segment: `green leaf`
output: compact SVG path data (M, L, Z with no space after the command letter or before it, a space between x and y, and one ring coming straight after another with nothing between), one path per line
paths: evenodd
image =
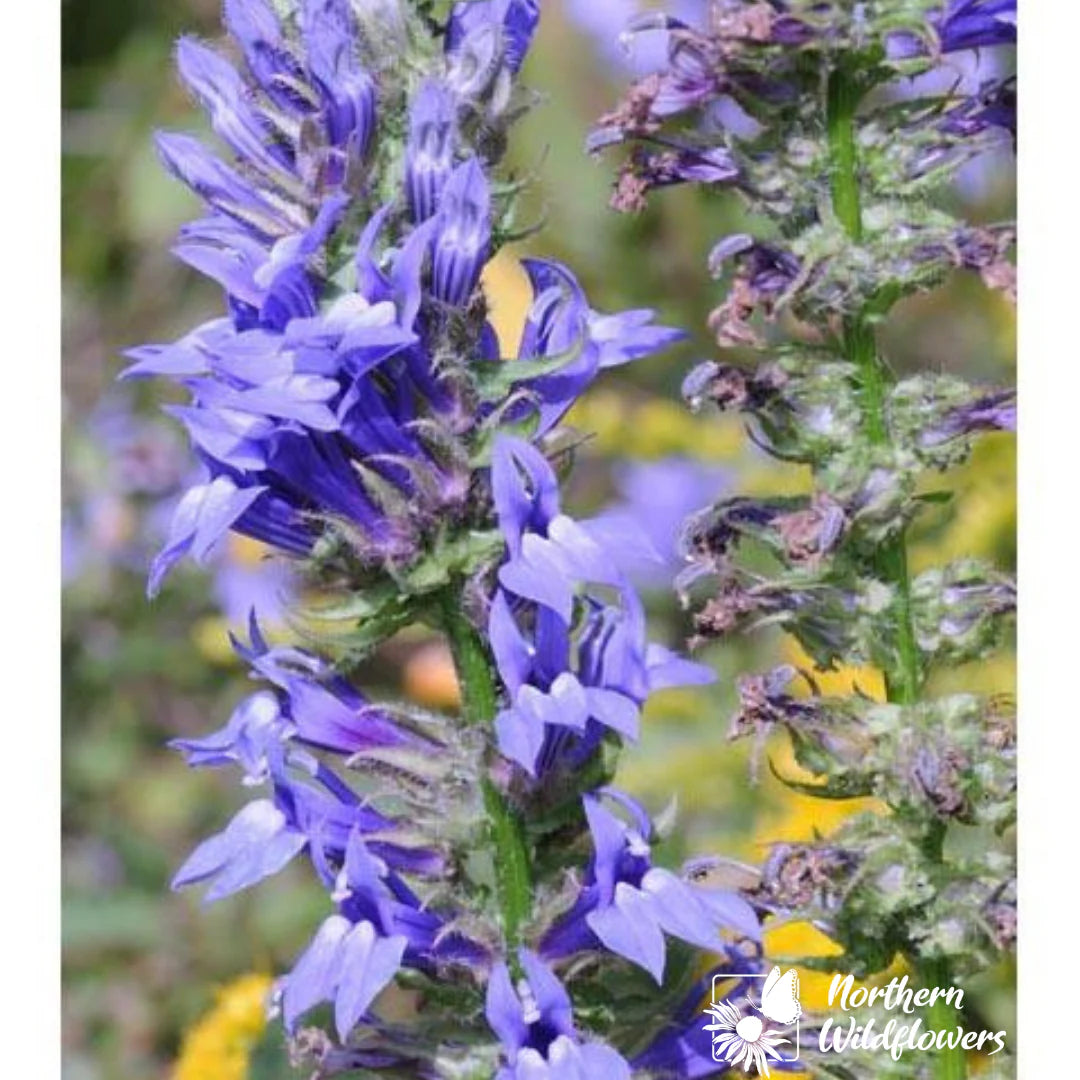
M582 333L571 348L551 357L540 359L516 360L507 359L481 366L474 376L477 391L482 401L491 403L503 400L516 385L556 372L577 360L581 355L585 345L586 335Z

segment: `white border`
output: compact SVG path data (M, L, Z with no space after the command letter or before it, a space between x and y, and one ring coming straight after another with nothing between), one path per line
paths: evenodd
M1020 583L1021 827L1020 1076L1054 1075L1062 1065L1050 1041L1022 1036L1039 1030L1040 991L1058 959L1070 954L1075 893L1075 807L1071 798L1080 768L1077 709L1078 623L1080 436L1080 274L1080 172L1075 127L1076 77L1080 67L1080 5L1021 0L1020 58L1021 444ZM5 517L0 568L6 671L7 767L3 789L7 880L2 946L8 972L0 987L4 1016L18 1018L19 1038L9 1038L4 1060L11 1075L58 1076L59 923L58 794L59 757L58 602L59 128L59 3L26 2L8 11L8 44L0 70L0 100L6 101L3 200L4 405L3 444Z
M1077 889L1074 795L1080 771L1077 707L1080 633L1080 542L1080 446L1080 277L1075 269L1080 246L1080 154L1068 115L1075 101L1075 79L1080 66L1080 10L1076 4L1020 0L1019 94L1020 292L1019 384L1020 388L1019 643L1020 880L1019 1017L1010 1048L1019 1049L1018 1076L1031 1078L1058 1074L1065 1063L1051 1041L1037 1037L1046 1021L1045 986L1052 973L1071 952Z

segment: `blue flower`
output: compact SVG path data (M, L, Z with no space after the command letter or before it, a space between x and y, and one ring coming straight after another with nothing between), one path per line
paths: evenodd
M383 165L371 150L379 128L380 81L394 81L385 69L367 71L359 58L374 55L347 0L304 0L296 19L281 23L266 0L229 0L225 20L246 61L245 75L208 46L187 38L177 47L181 75L210 113L212 126L238 159L234 167L188 135L160 134L157 146L167 169L204 199L209 213L182 229L174 253L224 289L228 313L167 344L132 349L130 377L166 376L184 387L191 401L168 409L185 427L206 469L206 479L180 501L166 545L151 571L151 594L184 554L203 561L228 530L239 531L299 558L308 558L326 533L364 569L410 564L439 529L471 527L469 499L476 434L496 418L512 423L536 413L540 434L552 426L600 370L652 353L680 336L653 325L651 311L604 317L590 309L573 275L556 264L529 263L536 297L519 360L542 362L543 371L530 379L528 362L519 365L522 375L495 401L477 391L497 353L492 325L469 308L491 250L494 207L486 161L468 148L458 124L487 91L461 85L467 53L485 41L496 50L504 77L515 71L535 28L539 8L521 0L460 4L449 19L446 70L429 72L406 103L408 135L404 156L404 214L376 173ZM394 92L387 92L387 109L401 108ZM355 236L357 210L370 215Z
M942 51L947 53L961 50L1016 43L1017 38L1017 0L950 0L937 25Z
M314 766L315 780L327 790L320 790L288 773L280 757L272 765L272 798L255 800L240 810L224 830L199 844L175 875L171 886L175 889L210 881L204 900L209 903L246 889L281 870L297 855L307 850L325 882L333 881L332 865L344 858L347 841L353 830L384 835L395 828L395 822L381 814L360 804L360 800L325 765ZM379 843L373 847L398 865L438 872L442 865L428 853L411 851L393 843Z
M511 73L516 73L521 66L539 22L540 10L538 0L465 0L454 5L447 30L446 47L451 56L461 53L467 48L471 39L475 40L482 35L493 34L497 40L499 56Z
M176 889L212 879L212 883L206 894L206 901L211 902L245 889L278 872L306 847L309 839L283 809L270 800L260 799L248 804L236 814L226 829L202 842L176 872L172 885Z
M949 53L980 48L1015 44L1017 40L1017 0L948 0L944 8L931 22L941 53ZM927 52L927 44L915 34L910 32L899 32L890 35L887 41L888 52L893 58L902 59L923 55Z
M406 149L405 178L406 194L413 223L420 224L436 212L440 197L453 168L457 137L457 99L449 87L440 80L428 79L421 86L412 101L409 114L409 135Z
M243 766L249 782L258 782L270 775L272 762L285 759L285 744L330 751L345 758L370 747L409 746L425 752L437 753L439 746L395 724L384 711L369 704L342 676L335 674L326 662L308 652L292 647L269 647L252 618L252 646L236 646L256 675L274 686L274 690L261 690L243 700L222 730L200 738L174 740L171 745L185 753L191 766L216 766L234 762Z
M367 1011L378 994L390 984L400 967L407 941L402 935L381 936L371 922L365 920L355 924L342 915L332 915L324 921L312 942L287 978L283 993L283 1009L286 1028L293 1031L300 1016L322 1002L334 1002L335 1025L340 1038L344 1040Z
M491 234L491 197L488 181L478 160L474 156L455 168L442 188L432 249L432 295L444 303L454 306L465 306L476 287L482 267L488 258Z
M619 366L664 349L684 339L684 331L653 325L654 312L646 308L607 315L593 310L576 278L567 267L552 260L529 258L521 261L532 287L534 298L528 313L519 350L519 359L530 360L566 356L568 361L555 372L522 382L539 400L539 434L555 425L601 370Z
M506 435L497 440L493 455L492 486L497 516L507 544L507 558L499 571L500 588L492 603L488 631L497 665L509 702L495 719L500 751L534 776L589 755L608 729L629 740L637 737L641 706L652 691L670 686L713 681L712 672L647 642L644 613L639 598L618 569L618 547L603 547L590 533L589 523L578 523L561 513L554 471L535 446ZM606 603L588 594L589 585L617 590L618 604Z
M566 990L546 965L529 949L519 949L518 957L524 976L515 991L506 963L498 963L490 974L485 1012L490 1027L499 1037L507 1063L496 1075L497 1080L630 1080L630 1065L613 1049L600 1043L580 1041L573 1020L572 1004Z
M662 982L666 955L664 933L717 953L725 947L717 928L721 926L756 941L761 931L753 909L736 894L694 885L651 863L649 840L653 827L641 807L628 797L609 790L607 796L616 799L632 814L633 824L626 824L592 795L584 797L584 806L594 846L594 854L581 893L573 908L547 934L542 945L543 954L554 959L601 945L648 970L658 983Z
M166 573L183 556L190 553L197 561L204 562L229 530L240 522L266 489L261 487L241 489L228 476L219 476L211 482L191 488L182 497L174 513L164 548L155 559L150 572L148 590L151 596L156 594Z
M442 919L424 906L403 881L364 842L356 830L349 837L342 866L334 882L333 896L339 911L326 920L285 981L282 1000L286 1028L293 1031L300 1016L322 1001L333 1001L335 1008L335 1025L343 1041L402 965L430 967L436 959L481 960L483 950L453 933L446 933Z

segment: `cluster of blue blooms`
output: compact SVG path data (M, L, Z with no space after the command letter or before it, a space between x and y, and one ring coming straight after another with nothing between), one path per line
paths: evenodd
M627 962L664 981L667 936L727 957L757 952L758 917L748 902L652 864L653 826L642 806L606 784L605 753L638 733L641 706L655 689L712 681L712 673L647 640L643 606L625 574L610 529L562 513L551 436L565 412L602 370L650 355L682 337L639 310L609 316L593 310L570 270L549 260L525 260L533 297L517 357L502 357L480 282L482 268L509 232L513 189L494 178L503 134L518 110L513 83L540 17L536 0L485 0L454 5L446 23L395 1L305 0L275 11L266 0L226 0L225 23L244 60L241 70L212 47L184 38L176 51L182 80L205 108L231 163L186 134L158 135L164 165L206 203L206 215L182 230L175 254L223 288L228 311L172 343L133 349L127 376L168 376L188 392L189 402L168 409L186 428L206 475L182 497L149 581L152 594L182 556L205 559L230 529L262 541L345 601L402 587L394 617L371 640L412 620L434 621L479 653L481 671L459 670L465 703L461 722L366 699L332 660L298 647L270 645L253 616L247 643L234 643L260 685L216 734L176 743L194 767L238 767L246 784L265 790L183 863L174 885L206 884L208 901L234 895L305 856L335 905L276 995L289 1033L318 1006L330 1004L339 1045L321 1047L321 1069L406 1068L421 1076L630 1077L631 1064L589 1022L576 1022L568 994L551 968L594 953L600 966ZM458 1029L426 1039L381 1020L372 1004L395 979L415 988L441 984ZM517 882L517 911L472 865L489 849L496 880L516 856L536 884ZM669 1052L673 1069L687 1052L668 1032L649 1060ZM492 700L486 715L470 707L478 678ZM435 564L437 589L416 586L416 568ZM541 805L559 822L546 831L528 818ZM422 1029L436 1029L434 1005L421 1009ZM544 850L558 845L561 859L541 871ZM557 884L577 860L581 878Z
M182 230L175 254L224 289L226 312L173 342L133 349L128 377L169 377L189 395L168 411L184 425L205 473L182 497L149 579L152 594L181 557L205 560L231 529L265 543L333 603L321 613L352 628L317 651L268 643L255 616L237 650L261 685L214 735L176 743L194 767L233 767L263 792L188 857L174 884L206 883L209 901L232 895L305 858L334 906L275 994L296 1053L317 1056L320 1075L361 1070L413 1077L578 1080L710 1076L720 1071L697 1013L712 974L751 971L760 960L760 919L771 907L653 863L657 830L643 806L610 785L613 753L638 734L642 706L657 689L711 682L713 673L648 640L642 604L626 572L648 545L602 518L577 522L561 510L560 470L573 457L559 422L600 372L654 354L681 338L647 311L596 312L569 268L548 260L523 261L533 295L516 357L503 356L480 279L486 263L513 236L516 183L498 173L509 127L528 105L516 81L541 15L538 0L466 0L446 6L400 0L225 0L225 23L243 64L194 39L179 42L178 69L229 155L181 133L157 137L163 164L204 201L205 215ZM861 263L814 232L821 185L791 194L796 156L764 151L763 123L788 136L802 123L800 50L849 51L877 70L926 71L941 54L1015 39L1015 3L998 0L913 4L901 14L857 4L858 18L830 4L715 0L700 26L654 14L629 27L664 35L668 64L645 78L593 137L593 146L634 143L615 201L633 209L650 188L687 181L738 186L767 212L815 223L791 250L737 235L717 245L713 269L738 261L732 295L713 320L722 343L754 343L750 316L790 301L802 315L857 307L898 267L966 265L1000 277L1006 236L934 221L905 225L908 247ZM802 504L718 507L686 535L694 556L716 572L740 537L755 534L811 569L858 529L891 541L907 489L892 501L880 442L830 475L856 479ZM463 700L458 719L365 698L350 679L348 661L412 622L444 630L454 651ZM701 367L688 383L690 396L754 411L777 452L843 455L852 432L799 426L812 376L794 361L750 374L727 364ZM1015 125L1011 84L1003 80L927 114L911 112L903 152L876 158L883 186L916 187L959 142ZM1011 393L972 394L941 381L897 388L894 423L911 414L915 465L945 463L969 434L1012 424ZM729 629L749 613L775 619L798 595L730 587L697 618L702 634ZM416 995L415 1022L385 1019L376 1000L392 983ZM856 632L847 609L812 617L820 640ZM949 595L988 596L986 580L950 577ZM826 419L840 426L859 388L844 385ZM330 1006L333 1032L301 1028ZM899 237L897 221L880 212L882 237Z

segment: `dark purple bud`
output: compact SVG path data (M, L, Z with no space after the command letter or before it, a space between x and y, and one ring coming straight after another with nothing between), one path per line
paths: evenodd
M1016 393L1013 388L989 393L947 413L920 436L920 445L928 448L982 431L1016 431Z
M452 170L457 134L457 101L450 88L444 83L431 79L422 84L411 105L409 123L409 138L406 152L405 183L410 212L414 223L419 224L431 217L436 211L442 191Z
M263 193L238 172L218 159L198 140L188 135L160 132L155 137L158 152L166 168L178 179L189 187L207 203L264 237L278 237L295 227Z
M439 223L433 243L432 266L432 294L444 303L455 306L464 306L472 295L488 255L491 232L491 197L487 179L477 158L473 157L456 168L445 184L439 204Z
M539 21L540 13L538 0L468 0L455 4L447 30L446 43L447 52L453 56L467 46L468 39L473 35L486 30L496 30L502 62L513 74L518 71L525 57Z
M708 266L710 273L718 277L723 271L724 264L730 259L747 251L754 246L753 237L748 234L739 233L726 236L713 246L708 257Z
M367 154L376 126L376 95L374 82L366 72L358 70L339 79L335 85L332 93L327 95L324 110L324 120L328 137L333 146L342 147L350 145L361 158Z
M323 120L328 140L336 147L351 146L359 157L364 157L374 133L376 120L376 92L374 82L361 66L357 57L357 35L355 21L347 0L305 0L301 21L311 74L318 88L322 104Z

